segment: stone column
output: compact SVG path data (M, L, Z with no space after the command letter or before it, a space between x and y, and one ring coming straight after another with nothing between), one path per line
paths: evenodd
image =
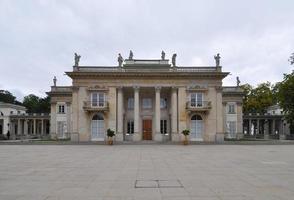
M269 139L269 120L265 120L264 125L264 139Z
M24 135L28 135L28 120L24 120Z
M117 131L116 140L119 141L123 141L123 88L121 87L118 88L117 99Z
M45 120L41 119L41 135L45 134L44 133L43 128L44 130L44 121Z
M272 134L275 135L276 133L276 121L277 120L273 119L272 130Z
M257 129L256 134L259 134L259 119L255 119L257 120Z
M248 134L251 135L252 135L251 132L252 123L251 119L249 119L249 123Z
M17 131L17 135L21 135L21 122L19 118L18 120Z
M141 135L139 131L139 107L140 109L139 104L139 87L134 87L134 136L133 140L136 141L142 140Z
M33 119L33 135L36 135L36 119Z
M163 138L162 137L160 130L160 122L161 118L160 111L161 113L160 102L160 93L161 87L155 87L155 140L158 141L162 141Z
M178 112L177 106L178 108L177 101L177 88L173 87L172 86L171 103L171 127L172 141L179 141L179 135L177 129L177 110Z

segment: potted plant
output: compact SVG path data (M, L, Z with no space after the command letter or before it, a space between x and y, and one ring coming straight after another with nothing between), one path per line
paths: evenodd
M113 145L113 138L115 135L114 131L110 129L107 129L108 144L111 145Z
M182 133L184 136L183 144L186 145L188 145L188 137L190 133L190 130L188 129L184 129L182 132Z

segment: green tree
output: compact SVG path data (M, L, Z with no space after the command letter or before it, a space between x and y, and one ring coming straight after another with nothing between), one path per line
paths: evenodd
M40 98L37 96L33 94L31 94L29 95L24 97L23 104L27 109L27 112L30 113L38 113L39 109L39 104Z
M290 130L291 134L294 134L294 71L291 72L293 73L288 74L284 74L284 78L283 81L277 84L277 98L279 102L279 104L283 110L284 113L287 120L290 125Z
M244 91L245 94L243 104L243 112L247 113L249 112L256 113L256 112L260 113L264 113L266 110L266 108L274 104L274 96L272 90L273 87L270 82L265 82L267 83L262 83L260 84L255 88L248 84L242 85L241 87Z
M12 95L13 94L6 90L0 90L0 100L1 102L10 103L15 103L16 99L16 97Z

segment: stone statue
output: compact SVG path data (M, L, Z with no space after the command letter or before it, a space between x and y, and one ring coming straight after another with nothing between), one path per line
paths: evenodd
M133 60L133 53L131 49L129 55L129 60Z
M240 81L238 75L236 78L237 83L237 87L241 86L240 85Z
M173 54L172 59L172 65L173 67L176 66L176 58L177 54L175 54L177 53Z
M216 67L219 67L220 65L220 58L221 58L219 53L215 56L214 57L214 58L216 62Z
M79 62L81 57L81 55L79 55L76 53L74 54L75 58L74 56L75 64L75 66L79 66Z
M118 55L118 61L119 67L122 67L122 64L124 60L120 53Z
M55 75L53 79L54 87L56 87L57 79Z
M164 60L165 60L165 52L163 50L161 53L161 59Z

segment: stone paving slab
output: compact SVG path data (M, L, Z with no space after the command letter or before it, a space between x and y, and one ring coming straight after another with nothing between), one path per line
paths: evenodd
M49 200L62 199L81 200L117 199L144 200L148 199L157 200L185 200L189 199L214 200L232 199L249 200L293 199L294 193L294 145L191 145L187 146L177 145L116 145L112 146L100 145L0 145L0 200L34 199ZM142 188L135 187L136 180L138 183ZM154 186L149 188L144 186Z

